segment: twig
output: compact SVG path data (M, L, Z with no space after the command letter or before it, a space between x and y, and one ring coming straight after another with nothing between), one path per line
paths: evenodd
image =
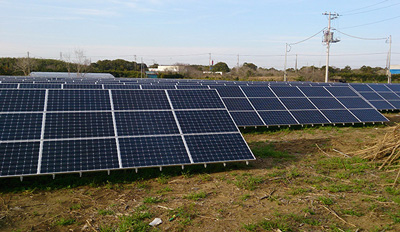
M333 151L338 152L338 153L343 155L344 156L348 158L352 158L351 157L344 153L335 149L332 149Z
M330 155L321 149L318 144L315 144L318 149L323 153L329 157L331 157L331 155Z
M168 210L174 210L171 208L159 205L157 205L157 207Z
M348 224L354 227L358 227L357 226L353 224L348 222L339 216L336 212L331 209L330 209L327 207L323 205L321 206L324 208L339 219L347 224Z
M96 228L88 221L90 220L86 220L86 222L91 229L96 232L97 232Z
M395 186L400 174L400 168L399 170L395 180L393 184L393 188Z
M260 198L260 200L266 199L267 198L271 198L272 196L272 195L276 190L275 189L273 190L267 195Z

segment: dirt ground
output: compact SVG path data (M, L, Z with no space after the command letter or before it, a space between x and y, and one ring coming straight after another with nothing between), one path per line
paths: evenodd
M400 115L396 113L385 114L392 121L385 125L348 126L328 127L265 129L243 129L243 135L258 159L248 165L241 163L233 163L224 168L222 164L209 165L205 168L201 166L180 168L166 168L161 172L157 170L140 170L137 174L133 171L121 172L100 178L98 173L88 174L84 173L82 178L74 174L58 176L53 181L52 176L24 178L23 183L16 179L0 179L0 231L400 231L400 187L395 182L399 167L398 163L381 171L377 167L378 161L372 162L353 157L348 158L347 154L371 145L389 131L395 122L400 122ZM160 218L163 222L155 228L147 225L155 218Z

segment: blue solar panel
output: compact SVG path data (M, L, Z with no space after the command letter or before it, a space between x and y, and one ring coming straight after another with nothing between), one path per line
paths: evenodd
M183 133L187 134L188 133L201 133L224 132L233 132L238 130L227 111L223 110L208 110L206 111L177 111L176 114Z
M281 98L281 100L286 107L290 110L299 109L316 109L308 99L304 98Z
M40 142L19 142L17 143L0 143L0 176L6 176L37 174L38 161Z
M9 89L7 88L12 89L16 89L18 86L18 84L13 84L1 83L0 85L0 89Z
M165 137L150 137L128 138L123 138L119 139L120 148L121 154L122 165L124 168L137 167L158 166L171 165L177 165L190 164L190 160L187 153L181 136L167 136Z
M175 85L142 85L142 89L176 89Z
M325 87L326 89L336 97L353 97L358 96L355 92L348 87Z
M260 118L257 114L256 112L230 112L231 115L235 122L237 126L260 126L264 125Z
M44 107L45 94L45 90L6 90L2 89L4 90L0 90L0 112L20 112L39 111L43 111Z
M394 93L383 92L379 92L379 93L384 99L389 100L400 100L400 97Z
M369 103L371 103L376 109L381 110L386 110L393 109L395 108L386 101L382 100L383 101L369 101Z
M249 98L256 110L285 110L285 108L281 102L276 98Z
M367 100L383 100L382 97L377 94L378 93L372 92L360 92L361 95Z
M150 112L116 112L115 114L118 136L148 135L174 134L180 134L177 126L172 111L152 111Z
M400 101L395 101L389 100L390 104L392 104L395 108L396 109L400 109Z
M245 93L247 97L276 97L272 91L267 87L241 87Z
M392 85L388 84L387 87L393 91L396 92L400 92L400 85L396 84L397 85L393 84L390 84Z
M109 95L107 90L49 90L48 100L47 107L47 111L73 111L96 110L111 110L110 100Z
M112 94L114 106L114 110L138 110L159 109L171 109L167 96L164 90L112 90Z
M332 97L330 93L325 89L324 88L312 87L299 87L302 92L308 97Z
M350 86L351 86L357 91L373 91L368 85L362 84L350 84Z
M288 111L259 111L259 113L266 125L294 125L298 124L296 121Z
M119 167L119 165L115 139L95 139L91 140L75 140L53 141L45 141L43 147L42 161L41 168L41 173L77 172L81 171L114 169Z
M313 103L318 109L344 109L345 107L341 104L334 98L310 98L310 99Z
M172 102L174 109L202 109L221 108L225 108L224 104L218 94L215 90L195 90L197 91L189 90L169 90L168 93Z
M221 97L245 97L241 89L237 86L210 86L211 89L217 89L218 92Z
M46 113L45 139L66 138L73 138L96 137L101 137L114 136L114 132L112 116L111 112L76 112L72 113Z
M185 136L186 141L193 159L194 163L224 162L226 161L249 160L255 159L250 151L244 140L238 132L234 134L223 134L201 135L197 135Z
M320 111L315 110L309 110L305 111L290 111L300 124L325 124L330 122L319 112Z
M140 89L140 85L120 85L122 84L117 85L113 84L114 85L109 85L105 84L104 87L104 89Z
M333 123L351 123L358 122L358 120L347 110L321 110L322 113Z
M338 98L339 101L348 108L359 109L372 108L367 102L360 98Z
M64 84L63 88L66 89L102 89L102 85L90 84Z
M253 110L253 108L249 102L246 98L223 98L223 100L226 106L229 111L242 110Z
M303 93L298 89L293 87L279 87L271 86L271 88L275 93L278 97L304 97Z
M61 89L61 84L32 84L22 83L19 88L22 89Z
M373 109L355 109L350 111L361 121L364 122L379 122L388 121L384 116L377 111Z
M369 84L369 87L376 91L383 91L390 92L390 88L389 90L384 84Z
M208 86L204 85L177 85L177 87L176 85L177 89L209 89Z
M43 115L42 113L24 113L20 114L0 114L0 141L13 140L27 140L40 139L41 135L41 131Z

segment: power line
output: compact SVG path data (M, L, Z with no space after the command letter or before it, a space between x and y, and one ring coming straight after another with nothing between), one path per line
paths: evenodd
M347 13L356 11L364 9L378 5L388 1L390 0L385 0L374 4L359 8L347 11L342 12L344 13Z
M289 46L298 44L306 41L314 37L327 28L325 27L323 28L319 31L313 35L303 40L293 43L288 43Z
M358 12L344 15L341 16L346 16L355 15L359 14L366 13L374 11L383 9L391 7L396 5L400 5L400 3L397 3L383 7L378 8L365 11Z
M365 38L351 35L343 32L336 29L333 29L339 32L340 33L353 38L365 40L385 40L389 39L387 37L385 38Z
M368 23L354 26L347 27L341 28L343 29L347 29L359 27L366 26L379 23L391 20L398 18L400 18L400 14L399 16L397 16L390 18L378 21Z

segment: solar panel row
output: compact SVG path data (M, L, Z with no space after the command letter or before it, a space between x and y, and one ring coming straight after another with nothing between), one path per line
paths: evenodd
M56 90L52 89L42 90L3 90L0 93L0 177L103 170L203 163L224 162L255 159L215 90Z

